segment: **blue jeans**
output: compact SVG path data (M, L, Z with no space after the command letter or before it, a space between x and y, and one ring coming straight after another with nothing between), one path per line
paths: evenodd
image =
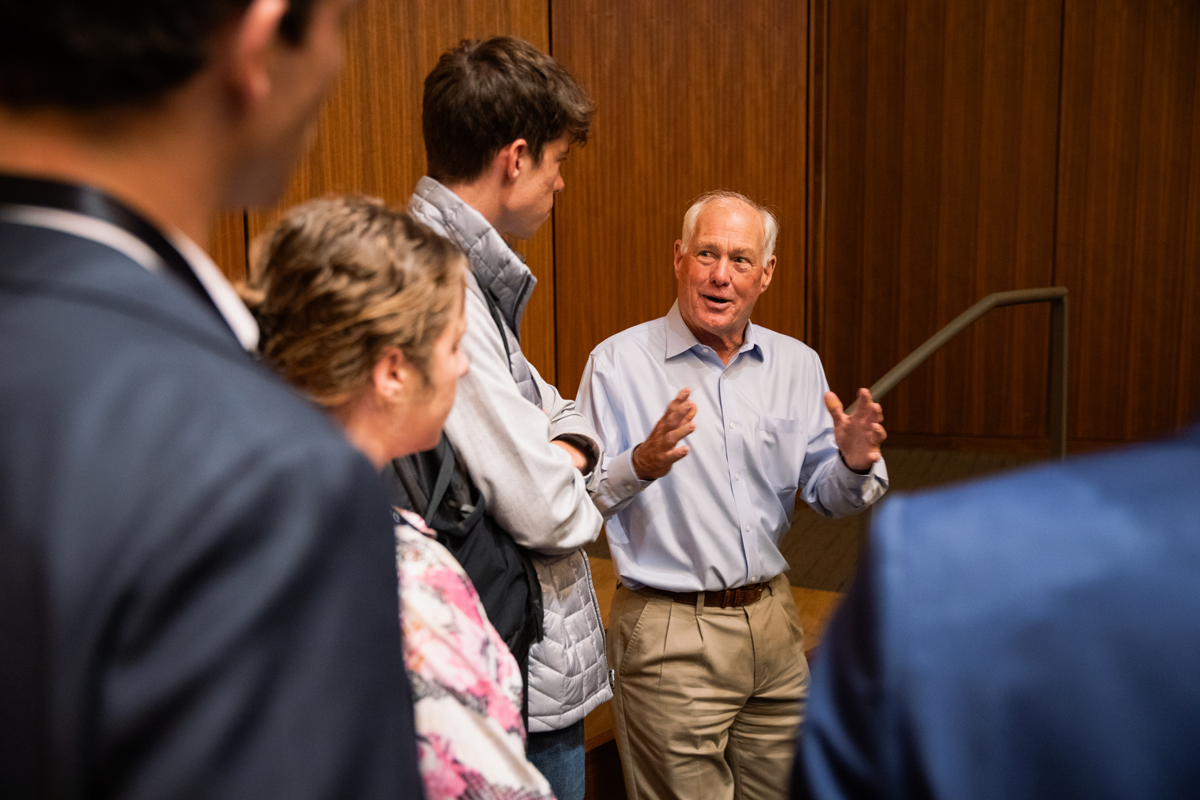
M561 730L527 734L527 755L529 760L546 778L558 800L584 800L585 782L584 720L578 722Z

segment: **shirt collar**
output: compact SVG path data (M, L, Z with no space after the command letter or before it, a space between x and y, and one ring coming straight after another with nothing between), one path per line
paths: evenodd
M5 206L4 217L10 221L59 231L97 242L120 252L151 272L163 272L166 266L156 252L140 239L110 222L73 211L35 206ZM260 334L259 328L253 316L219 268L204 251L182 232L171 230L164 234L192 270L244 349L251 352L257 348Z
M683 319L676 300L667 315L665 357L669 359L689 350L699 347L704 347L694 335ZM752 322L748 321L742 346L739 349L739 354L750 352L755 353L759 359L765 361L765 354L762 347L757 343L756 329Z
M245 350L252 352L257 350L260 337L260 329L254 317L219 267L204 250L182 232L172 230L167 232L167 237L189 264L209 295Z

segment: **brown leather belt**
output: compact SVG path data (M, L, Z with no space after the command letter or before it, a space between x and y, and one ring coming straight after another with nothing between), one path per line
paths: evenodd
M753 604L760 600L764 591L768 585L768 581L726 590L703 592L703 606L724 608L733 607L741 607ZM673 600L683 604L696 606L698 592L672 592L648 587L643 587L638 591Z

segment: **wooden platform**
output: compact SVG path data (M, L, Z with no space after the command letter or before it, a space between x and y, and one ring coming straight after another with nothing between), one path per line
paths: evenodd
M805 634L805 649L810 652L819 644L825 625L841 597L840 593L792 586L792 591L799 614L801 627ZM607 630L609 612L617 581L611 561L607 559L591 557L590 562L603 622ZM612 716L609 703L604 703L585 718L585 749L590 752L614 740Z

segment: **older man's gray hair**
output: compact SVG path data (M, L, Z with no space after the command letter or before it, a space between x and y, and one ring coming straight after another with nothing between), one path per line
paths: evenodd
M681 238L684 252L687 252L694 234L696 221L701 211L712 203L723 203L734 201L743 203L754 209L760 216L764 231L762 253L764 261L770 258L774 253L778 231L778 222L776 217L767 207L755 202L743 194L729 190L717 190L704 193L694 200L684 215Z

